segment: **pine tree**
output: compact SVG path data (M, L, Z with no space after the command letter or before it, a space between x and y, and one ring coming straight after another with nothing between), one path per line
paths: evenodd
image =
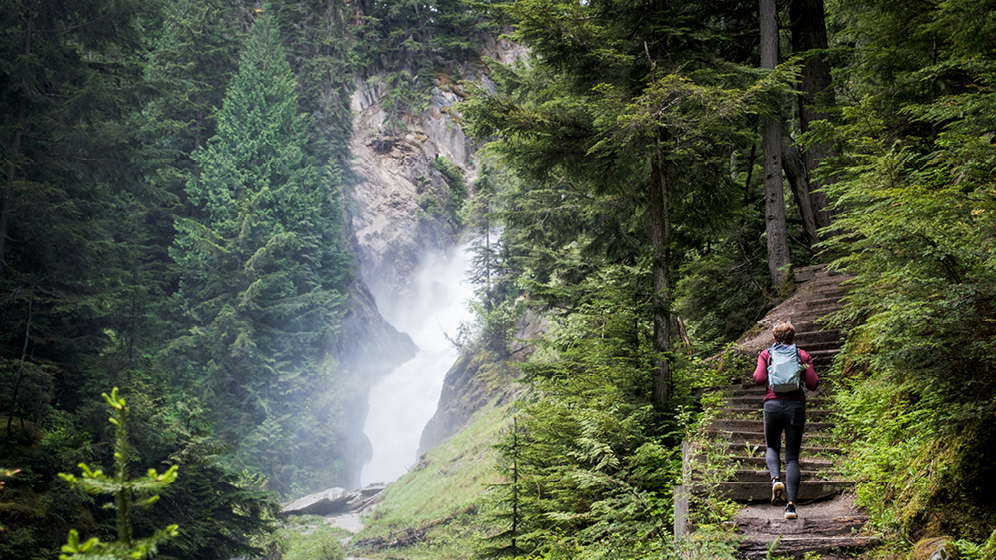
M834 105L835 101L829 58L824 51L829 47L824 0L792 0L789 14L792 24L792 46L795 53L808 53L802 71L799 101L799 128L802 135L809 131L812 122L829 118L827 107ZM830 227L832 213L826 193L819 187L829 179L816 177L816 172L823 161L836 156L832 146L826 143L809 145L803 155L806 177L806 192L802 193L808 200L813 218L813 227L821 229ZM806 205L807 200L800 200L800 210ZM808 225L808 220L804 215L804 219Z
M506 7L516 24L515 39L533 48L532 69L503 70L495 74L502 89L473 100L464 111L474 133L483 138L500 136L489 148L520 174L525 192L507 210L510 222L529 247L531 263L522 263L539 282L548 282L551 272L564 272L561 278L588 273L584 266L599 267L599 259L617 263L646 262L651 280L650 298L657 360L654 390L656 404L666 408L671 389L670 365L673 277L681 251L679 241L696 242L732 205L729 174L723 171L743 136L737 122L745 113L748 94L738 88L749 81L714 58L720 42L719 22L704 5L657 2L592 2L583 4L545 0L525 0ZM559 256L579 254L588 257L583 266L556 262Z
M842 153L829 169L836 181L824 187L839 204L833 227L840 233L825 243L829 253L838 256L832 266L852 274L844 317L852 321L842 363L847 364L848 391L838 397L849 429L856 433L856 466L875 490L873 500L863 500L873 519L887 519L905 537L932 531L983 541L991 535L996 503L996 431L991 420L996 409L996 279L993 256L996 245L996 147L992 142L996 57L993 50L992 2L956 1L913 4L882 2L836 6L835 19L842 28L837 39L848 61L837 97L843 104L837 121L816 123L813 141L830 142Z
M148 506L158 501L161 493L177 479L177 466L172 466L160 475L152 468L141 478L129 479L130 447L128 439L129 409L115 386L110 396L104 392L103 396L112 410L110 421L116 428L113 475L104 474L102 470L92 470L85 462L78 465L82 470L81 478L61 473L60 477L70 484L92 494L111 494L114 498L112 507L116 510L117 538L116 542L102 542L95 536L82 543L76 530L70 530L67 544L63 546L60 560L79 560L89 558L124 558L143 560L155 555L159 542L178 536L178 526L173 524L156 531L149 537L137 538L133 535L132 526L133 511L140 507Z
M272 17L264 9L247 37L236 76L226 94L218 122L218 135L194 158L202 171L188 182L186 191L195 210L194 218L176 220L178 234L171 252L181 268L180 303L192 321L190 334L175 341L171 362L186 370L186 382L200 387L219 416L219 428L227 441L238 442L236 460L265 470L281 492L292 492L293 476L281 471L293 463L285 456L276 460L261 451L288 453L293 446L308 451L308 442L294 439L308 418L289 414L291 403L306 411L308 404L336 391L333 365L327 362L328 343L342 316L342 291L350 279L350 268L340 235L342 221L337 178L331 169L316 166L306 150L309 132L307 119L299 115L296 86ZM335 470L336 436L327 434L312 440L317 468L316 477ZM331 421L324 429L335 431L338 424Z
M384 126L388 135L396 135L405 129L405 116L421 114L427 107L430 91L436 84L436 73L442 69L452 67L456 61L468 60L477 55L486 37L498 34L481 13L482 4L451 0L364 0L359 3L365 24L358 35L358 54L369 77L374 78L380 73L385 74L384 82L385 90L381 105L386 114Z
M81 2L13 2L0 15L3 32L0 42L0 127L4 179L0 196L0 284L3 309L1 347L4 358L44 364L63 370L56 390L72 400L81 379L114 373L101 369L84 373L92 356L120 351L134 359L136 341L152 338L150 301L163 279L155 277L165 257L147 244L149 233L140 214L163 199L163 193L146 180L148 172L163 164L163 152L154 145L154 133L140 111L156 93L143 79L144 38L140 21L157 21L159 2L85 0Z
M277 17L284 32L286 48L292 59L292 69L297 77L300 102L303 111L310 116L312 133L308 149L321 165L330 165L347 185L351 180L350 143L352 136L352 119L351 96L355 88L356 60L355 20L359 17L354 4L345 0L324 1L314 0L300 0L281 4Z
M173 162L171 168L189 169L190 165L181 163L206 144L207 140L215 135L215 117L235 68L235 56L239 39L235 22L236 16L233 9L220 0L197 1L191 0L179 0L168 5L161 31L153 47L146 78L163 89L163 95L156 99L149 109L161 126L170 127L164 134L164 145L180 154L181 162Z

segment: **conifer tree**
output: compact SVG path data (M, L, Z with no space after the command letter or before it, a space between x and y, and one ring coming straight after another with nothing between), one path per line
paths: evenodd
M845 316L852 322L844 352L849 390L838 397L848 429L856 433L855 465L875 491L862 499L873 520L887 520L905 538L931 531L981 541L991 535L996 509L996 434L992 420L996 407L996 276L993 257L996 244L996 146L992 142L996 64L992 38L996 35L991 2L957 1L910 4L885 2L835 6L837 22L847 23L837 37L848 60L838 98L843 104L838 121L816 123L813 141L829 141L842 152L831 168L835 182L824 187L838 204L833 228L841 233L826 242L828 253L839 256L832 265L851 274Z
M156 92L143 81L142 50L145 46L140 20L157 21L159 2L87 0L79 2L13 2L0 13L0 84L0 141L4 178L0 188L0 290L3 308L0 347L4 358L25 362L17 368L26 373L34 362L62 369L57 392L75 393L77 379L106 373L86 372L87 359L112 348L134 357L134 340L148 336L149 294L160 285L151 262L164 260L145 245L148 232L140 214L163 194L145 180L147 172L161 164L161 152L149 139L153 135L139 111Z
M184 159L201 148L215 133L214 123L226 89L235 69L235 57L239 38L233 9L220 0L178 0L167 5L162 30L153 47L146 78L164 90L149 109L160 122L160 126L170 126L163 142ZM189 169L189 165L173 163L173 167Z
M92 494L111 494L113 498L113 507L116 511L117 537L116 542L103 542L95 536L81 543L77 530L71 530L66 544L61 548L66 554L60 555L60 560L81 560L86 558L143 560L155 555L159 542L177 536L178 525L172 524L145 538L135 538L132 529L132 514L137 508L150 505L159 500L159 494L177 479L177 466L172 466L161 474L152 469L142 478L129 479L130 446L128 440L129 409L115 387L110 395L102 393L112 411L110 422L116 426L114 474L107 475L100 470L93 471L85 462L78 465L82 470L81 478L61 473L60 477L72 485Z
M320 165L330 165L348 185L350 178L350 143L352 136L352 123L351 96L355 87L354 77L356 72L354 22L358 16L354 4L345 0L322 1L318 0L299 0L284 3L279 7L278 20L284 32L286 48L292 59L292 68L297 78L300 102L303 111L310 116L312 133L308 149Z
M460 0L364 0L358 3L365 23L359 34L358 54L373 79L378 73L386 74L384 81L385 91L381 104L386 114L385 125L389 135L397 134L405 129L404 115L419 114L427 108L428 94L436 84L434 73L458 60L465 60L472 57L483 43L482 39L495 32L479 10L485 4L464 2Z
M227 92L218 121L218 135L194 157L202 171L188 182L186 190L194 209L194 218L176 220L178 234L171 252L181 268L180 303L192 321L190 333L174 342L171 360L185 371L186 380L212 399L223 437L237 444L236 461L263 470L283 493L291 492L295 476L284 470L295 463L285 455L296 451L310 454L318 477L327 476L336 469L337 421L306 427L311 413L335 414L335 402L310 413L310 404L335 394L334 367L327 361L327 347L342 315L342 291L351 276L340 235L342 221L336 175L326 167L317 167L306 151L309 122L299 114L295 83L273 19L264 8L247 37L235 79ZM304 437L312 429L332 431ZM301 458L297 466L304 467L309 459ZM291 405L302 412L291 416Z
M509 210L514 236L524 236L533 262L526 264L537 280L547 283L551 272L583 276L587 266L600 267L599 259L617 263L645 262L651 283L650 292L654 347L658 357L653 392L656 405L666 409L672 387L670 366L673 275L678 263L679 239L696 239L731 206L728 174L721 171L736 148L743 100L734 95L736 72L721 72L713 51L719 48L719 24L704 6L651 1L632 3L607 0L582 4L549 0L522 0L505 8L517 24L516 39L534 49L533 69L503 70L496 77L502 88L474 99L464 111L478 137L500 136L490 148L523 177L524 192ZM557 254L587 255L584 265L556 263Z

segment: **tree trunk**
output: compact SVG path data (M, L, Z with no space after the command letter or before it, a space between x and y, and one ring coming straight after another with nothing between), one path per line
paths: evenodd
M826 104L834 104L834 96L831 87L831 66L823 56L810 56L806 60L802 73L799 98L800 126L803 133L808 132L811 122L828 118L827 114L817 110L817 103ZM790 17L792 21L792 40L794 53L828 48L828 42L825 19L824 0L792 0L790 10ZM831 226L832 214L828 199L820 187L827 182L816 179L813 174L825 158L836 156L836 152L829 143L819 143L809 147L804 154L805 166L810 187L810 194L816 220L817 227L824 228Z
M666 182L668 178L664 172L661 154L656 154L652 163L650 181L650 199L653 294L652 298L654 335L653 348L658 355L655 365L656 371L653 389L653 400L655 405L662 409L666 408L671 392L671 376L669 359L670 345L670 330L671 284L669 259L670 229L668 195Z
M781 292L790 272L790 257L788 248L783 189L782 170L781 125L777 98L771 108L771 115L763 117L761 125L762 134L765 210L769 271L772 284L777 292ZM761 68L774 69L778 61L778 37L776 0L760 0Z
M807 171L800 152L797 146L792 144L787 135L782 135L782 155L785 174L791 187L811 246L815 247L819 242L818 227L812 205L810 187Z

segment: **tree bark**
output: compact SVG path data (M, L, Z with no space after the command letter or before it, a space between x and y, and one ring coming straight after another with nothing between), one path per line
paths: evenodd
M803 68L801 80L799 101L800 126L803 133L808 131L812 122L828 118L827 113L817 110L818 104L834 104L834 95L831 86L832 78L830 65L823 56L808 56ZM790 9L790 17L792 21L792 40L794 53L829 48L826 28L824 0L793 0ZM827 197L820 187L828 181L815 179L814 173L824 159L838 155L830 143L819 143L809 146L804 155L805 167L810 187L810 196L818 228L828 228L832 222L832 214Z
M671 299L670 256L669 252L670 238L669 202L666 182L668 178L664 170L663 158L661 154L657 154L651 165L650 186L650 198L653 294L652 298L654 335L653 348L658 355L655 365L656 369L653 390L653 400L655 405L662 409L666 407L671 395L671 377L669 357L670 347L670 317Z
M782 134L782 155L785 173L793 192L805 230L809 239L810 245L815 247L820 240L816 219L812 204L808 174L799 149L796 145L792 144L787 135Z
M790 273L790 258L787 239L782 173L781 125L779 115L778 100L772 100L771 115L763 117L761 125L762 135L765 211L769 272L772 284L776 291L780 292ZM778 65L778 36L776 0L760 0L759 5L761 40L761 68L773 69Z

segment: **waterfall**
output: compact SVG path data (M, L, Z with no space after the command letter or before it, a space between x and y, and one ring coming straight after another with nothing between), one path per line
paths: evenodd
M429 255L416 272L412 291L414 296L391 309L381 310L383 316L400 331L408 333L419 347L418 355L394 370L370 390L368 412L363 431L371 442L373 450L372 460L362 468L361 484L366 485L375 482L391 482L403 475L415 463L421 433L436 409L445 375L458 357L458 350L446 337L455 338L461 322L471 319L467 303L473 296L473 287L465 278L471 260L466 245L454 248L445 254Z

